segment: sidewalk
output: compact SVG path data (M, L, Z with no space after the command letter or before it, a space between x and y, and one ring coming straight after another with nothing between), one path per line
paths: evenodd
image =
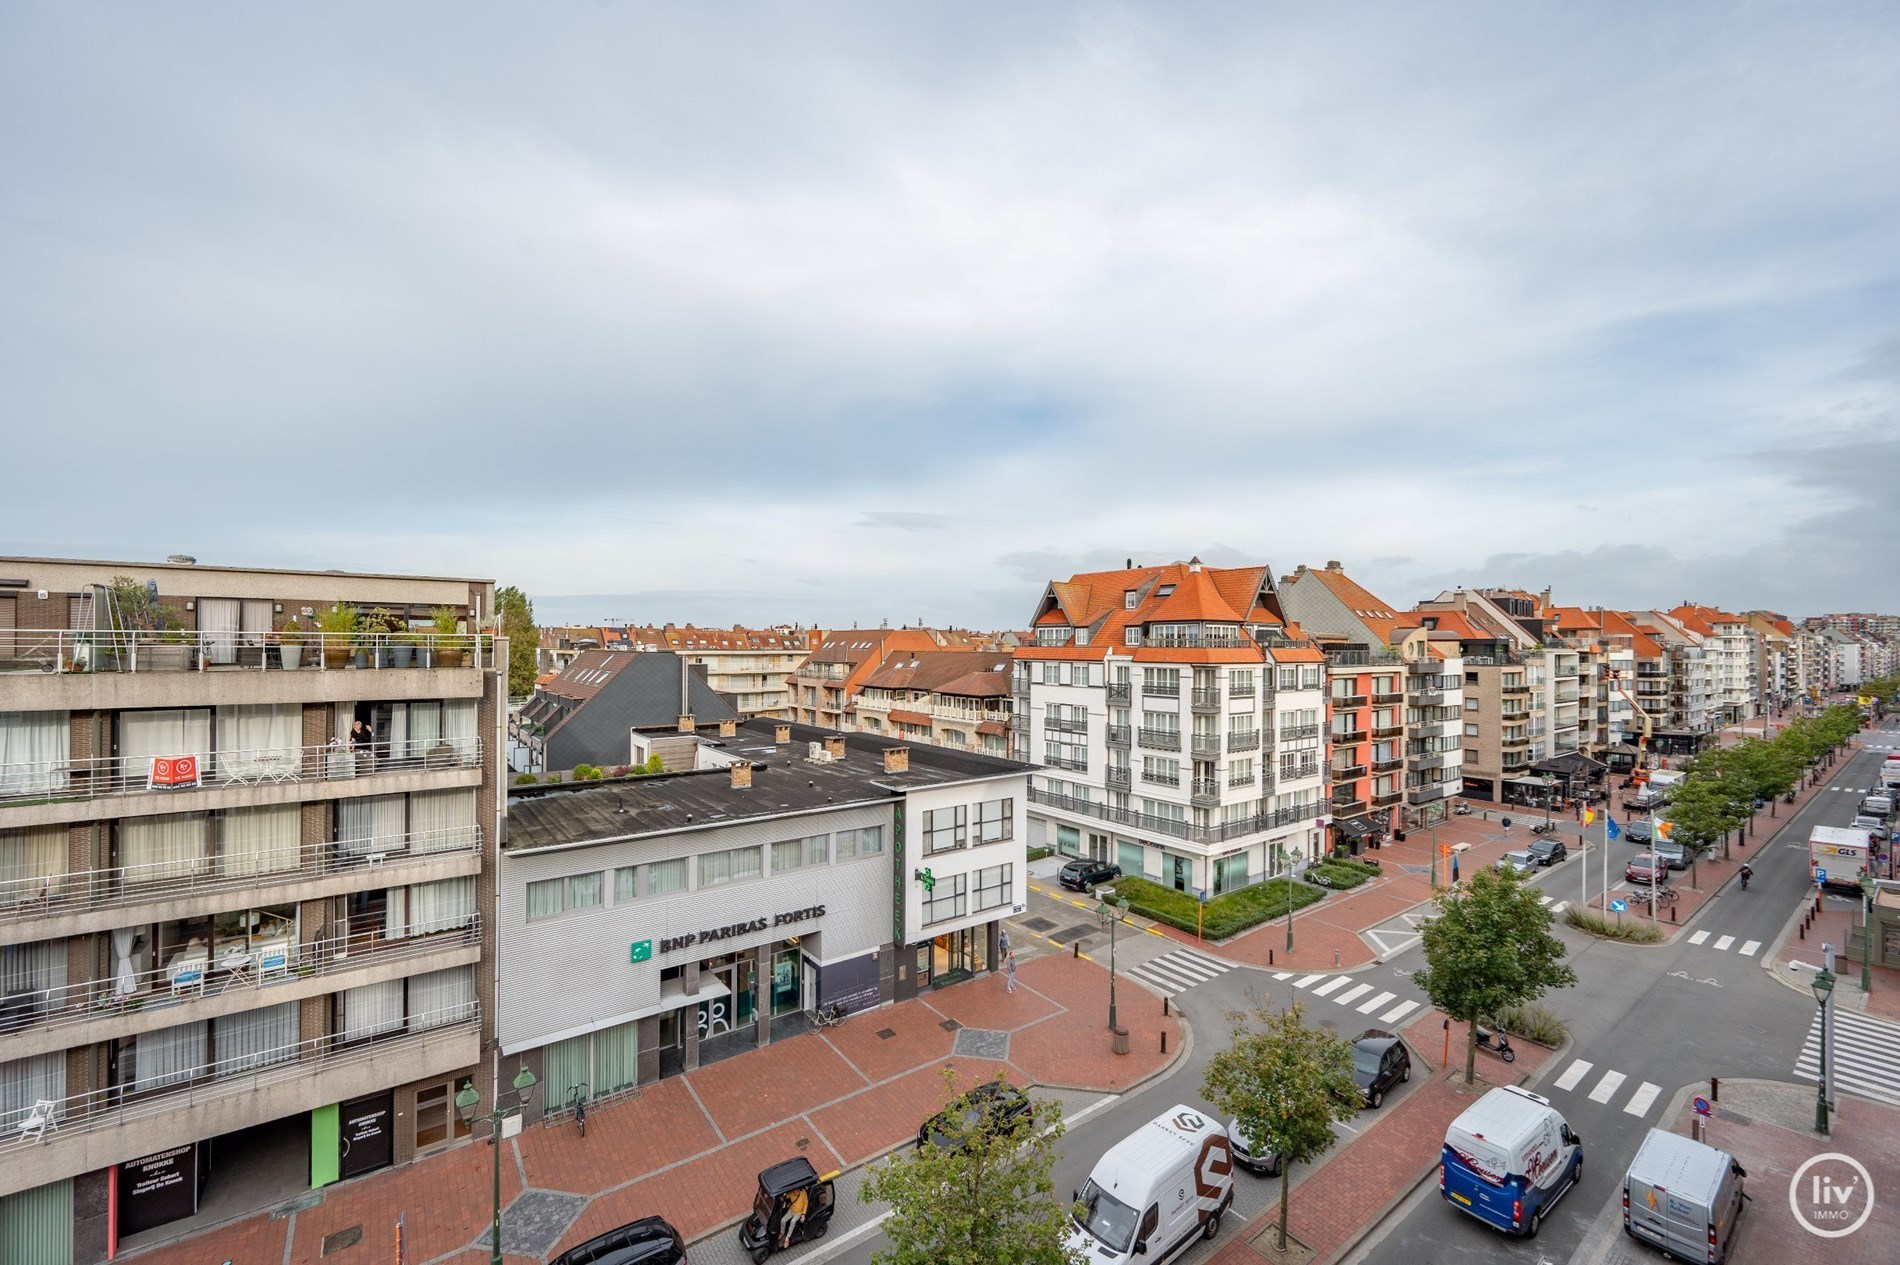
M1114 1056L1106 1029L1106 969L1068 955L1050 954L1021 965L1014 995L996 974L876 1011L857 1014L841 1027L794 1037L646 1087L639 1097L591 1110L585 1139L568 1123L553 1129L531 1124L507 1143L502 1166L504 1208L527 1192L518 1214L525 1225L530 1205L548 1227L545 1253L507 1256L511 1265L533 1265L613 1226L647 1215L664 1215L691 1241L722 1230L749 1210L759 1169L802 1153L821 1171L856 1166L913 1137L919 1124L941 1105L940 1067L953 1066L960 1086L999 1076L1021 1085L1119 1092L1161 1071L1181 1054L1183 1027L1158 1003L1123 1004L1118 1019L1130 1032L1131 1054ZM369 1265L389 1260L397 1217L407 1213L407 1261L480 1265L489 1255L474 1246L487 1230L491 1211L492 1152L480 1141L408 1165L325 1188L317 1206L278 1217L266 1211L196 1236L120 1257L144 1265ZM325 1237L353 1230L361 1240L325 1253ZM504 1245L515 1241L504 1213Z

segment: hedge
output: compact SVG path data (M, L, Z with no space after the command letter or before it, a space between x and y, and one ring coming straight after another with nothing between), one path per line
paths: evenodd
M1335 861L1329 861L1311 867L1308 872L1309 879L1316 875L1325 880L1325 885L1338 889L1348 889L1364 883L1377 872L1363 866Z
M1117 896L1129 900L1131 912L1191 933L1197 930L1197 913L1201 914L1200 932L1206 939L1221 940L1284 914L1288 908L1288 883L1283 879L1276 879L1211 898L1201 911L1193 894L1168 888L1141 878L1126 877L1112 881ZM1293 883L1291 900L1294 908L1303 908L1324 898L1324 890L1302 883Z

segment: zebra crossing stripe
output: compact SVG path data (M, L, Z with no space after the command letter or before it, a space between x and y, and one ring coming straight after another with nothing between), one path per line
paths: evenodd
M1760 947L1761 942L1754 940L1749 940L1744 943L1739 951L1740 955L1745 957L1754 956Z
M1369 1001L1356 1007L1359 1013L1368 1014L1392 1001L1397 995L1391 992L1382 992Z
M1644 1082L1623 1109L1625 1113L1640 1117L1645 1116L1650 1107L1661 1091L1660 1085Z
M1849 1012L1834 1012L1834 1037L1829 1054L1836 1084L1842 1089L1879 1101L1900 1106L1900 1093L1895 1084L1900 1081L1900 1026ZM1819 1015L1811 1019L1808 1034L1794 1070L1797 1077L1810 1081L1818 1080Z
M1700 930L1693 934L1689 939L1689 944L1698 946L1707 941L1711 933L1706 930Z
M1590 1062L1576 1059L1555 1083L1556 1088L1567 1091L1573 1089L1588 1073L1595 1066Z
M1291 978L1291 973L1275 973L1272 978L1277 981L1284 981Z
M1372 986L1368 984L1359 984L1331 999L1336 1003L1344 1005L1349 1004L1357 998L1372 990Z
M1713 946L1717 951L1726 951L1735 941L1735 937L1729 935L1725 935L1718 939Z
M1568 901L1560 901L1551 906L1551 914L1562 914L1568 906Z
M1350 982L1351 977L1342 975L1334 978L1327 983L1312 990L1312 996L1324 996L1336 990Z
M1419 1007L1419 1003L1415 1001L1407 1001L1380 1016L1380 1022L1389 1026Z
M1317 982L1325 978L1324 973L1309 975L1295 982L1294 987L1301 989L1305 989Z
M1546 895L1541 897L1539 902L1540 906L1550 906L1553 902L1553 897Z
M1608 1069L1589 1095L1591 1100L1600 1103L1607 1103L1626 1079L1625 1074Z

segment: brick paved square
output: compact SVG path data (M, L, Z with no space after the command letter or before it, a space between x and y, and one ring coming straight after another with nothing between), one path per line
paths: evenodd
M943 1016L921 1001L911 1001L851 1019L844 1027L830 1029L814 1039L828 1043L870 1082L877 1082L903 1074L950 1054L954 1037L938 1026ZM895 1035L887 1039L877 1036L880 1030L891 1030Z
M829 1101L863 1088L868 1081L819 1035L806 1033L684 1075L726 1138L731 1140L796 1115L811 1105Z
M529 1126L519 1138L525 1171L532 1186L587 1194L642 1176L681 1157L713 1149L721 1143L716 1129L682 1079L672 1078L644 1088L640 1096L589 1110L587 1135L582 1139L570 1119L552 1130ZM655 1146L655 1138L666 1138L666 1146Z
M841 1103L807 1114L807 1118L847 1164L857 1164L896 1144L912 1139L921 1123L942 1108L945 1098L941 1070L945 1065L955 1069L957 1092L998 1077L1020 1086L1027 1080L1022 1073L1002 1063L956 1058L934 1063L872 1088Z

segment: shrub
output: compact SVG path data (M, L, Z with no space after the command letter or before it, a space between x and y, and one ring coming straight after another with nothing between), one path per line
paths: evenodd
M1635 943L1651 944L1660 942L1663 938L1662 930L1645 920L1611 921L1598 911L1581 909L1573 906L1565 911L1564 917L1568 925L1601 937Z
M518 775L515 779L514 784L518 786L537 785L539 780L535 774L525 772Z
M628 765L615 766L611 771L610 776L614 778L624 778L630 775L631 770Z
M599 780L604 776L602 771L599 767L584 763L576 766L573 771L573 776L576 781L586 781Z
M1034 861L1046 858L1054 854L1050 848L1036 847L1028 848L1027 855L1027 860Z
M656 753L650 755L644 766L644 774L656 774L664 772L664 766L661 756Z
M1539 1003L1528 1003L1501 1011L1496 1017L1497 1025L1512 1034L1546 1046L1554 1047L1562 1043L1567 1034L1567 1027L1551 1010Z
M1197 913L1201 919L1198 929L1206 939L1223 939L1287 913L1289 897L1287 880L1276 879L1211 898L1202 910L1192 893L1177 891L1138 877L1126 877L1111 881L1117 895L1130 901L1130 911L1191 933L1197 930ZM1292 883L1291 901L1296 910L1324 898L1324 890L1302 883Z
M1365 882L1375 873L1366 867L1337 861L1328 861L1309 868L1307 881L1316 881L1325 886L1340 889L1349 889Z

